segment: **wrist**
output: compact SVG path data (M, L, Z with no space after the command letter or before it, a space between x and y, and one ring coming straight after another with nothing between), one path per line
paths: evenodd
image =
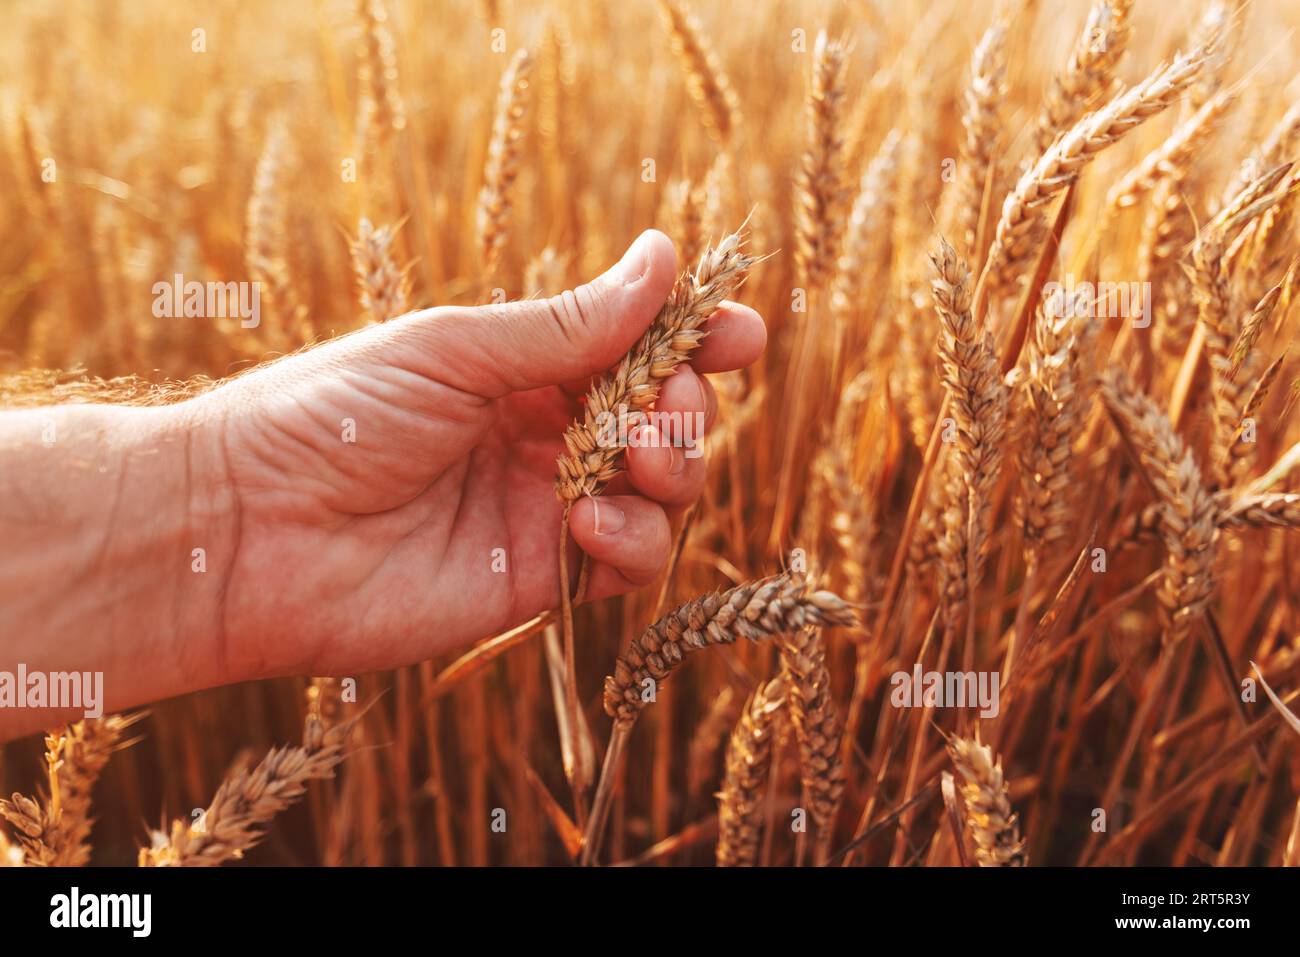
M224 578L238 537L232 493L225 481L219 422L201 402L164 407L66 406L0 413L0 451L6 462L0 525L11 545L0 558L1 670L72 671L103 673L103 709L113 711L236 678L224 670L222 620ZM0 713L0 719L35 730L62 716Z

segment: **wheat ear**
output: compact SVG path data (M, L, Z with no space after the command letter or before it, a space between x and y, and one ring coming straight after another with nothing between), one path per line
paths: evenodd
M976 861L982 867L1028 866L1028 858L1020 833L1017 815L1013 812L1000 761L988 746L981 743L978 736L973 740L953 736L948 742L948 751L960 781L959 789L965 808L965 821L976 845Z
M1026 565L1036 565L1045 547L1065 537L1077 476L1072 467L1072 445L1082 429L1082 386L1078 366L1077 311L1058 301L1036 315L1028 347L1028 362L1023 390L1027 423L1020 449L1021 496L1018 502L1018 516L1024 533Z
M820 867L827 859L836 816L845 786L845 770L841 760L842 727L830 688L830 677L826 662L826 650L820 628L807 626L782 637L778 645L783 668L789 677L788 705L799 749L801 782L810 805L810 814L818 830L814 859Z
M85 866L92 852L87 842L93 822L90 816L92 790L111 754L132 743L121 741L126 729L143 717L142 713L125 716L118 715L80 721L46 737L47 751L48 791L33 799L15 793L9 801L0 800L0 814L15 831L24 861L28 866Z
M815 43L811 92L807 99L808 140L796 181L796 262L802 283L809 288L820 288L827 280L833 267L842 233L848 192L845 180L843 119L849 46L820 32Z
M624 414L629 432L645 420L645 413L657 398L662 381L673 374L678 364L686 360L707 334L702 326L724 300L733 294L757 260L743 251L743 236L735 232L705 251L694 271L683 273L653 322L612 373L603 376L592 385L584 405L583 418L569 426L564 436L566 451L557 458L556 496L568 506L584 495L596 495L619 471L623 449L601 440L607 417Z
M851 608L832 592L812 590L802 578L785 573L693 599L649 626L617 659L613 673L605 679L603 703L614 723L584 836L582 864L591 864L595 859L628 739L639 713L656 698L658 686L682 664L688 655L703 648L734 643L738 637L756 641L818 625L852 625L857 620Z
M1115 370L1101 381L1101 397L1137 455L1162 507L1161 532L1166 551L1161 584L1157 592L1167 643L1184 637L1210 600L1215 587L1214 555L1218 532L1218 506L1203 484L1193 457L1164 414L1149 397L1139 392L1123 370Z
M484 181L478 197L476 216L476 241L482 262L482 274L491 277L498 263L505 243L511 207L511 189L519 171L525 100L530 81L531 61L527 50L521 49L514 54L501 77L484 172Z
M953 212L951 221L940 219L955 235L972 261L978 262L980 253L979 228L984 207L984 197L996 172L994 151L1002 126L1000 108L1005 97L1006 56L1005 52L1006 24L1000 20L987 29L972 54L970 83L965 92L965 107L962 120L965 133L961 148L962 161L958 170L958 178L951 191Z
M1058 134L1070 127L1099 101L1111 92L1116 82L1115 71L1132 34L1131 19L1132 0L1104 0L1093 5L1064 70L1055 77L1038 121L1037 144L1040 151L1046 150Z
M240 858L264 838L264 829L271 819L301 798L309 781L332 778L336 767L346 756L346 740L359 717L326 730L309 722L303 745L273 748L253 770L243 769L232 773L222 782L207 809L194 823L175 819L169 832L151 831L151 845L139 850L139 865L149 867L190 867L215 866Z
M360 113L358 125L366 144L383 144L393 132L406 127L406 111L400 89L394 41L384 0L358 0L357 13L361 27L362 37L358 76L361 93Z
M704 648L733 643L740 637L756 641L818 625L847 626L856 622L853 610L832 592L812 590L801 578L785 573L693 599L648 627L617 659L614 673L605 679L604 708L617 721L633 721L653 698L645 695L666 680L690 654Z
M289 261L289 243L285 186L291 154L291 144L286 127L280 121L272 121L263 150L256 165L246 218L246 263L251 279L259 284L262 309L270 308L277 323L262 326L272 337L269 344L277 348L289 348L300 344L311 335L306 308L299 298L293 282Z
M944 520L946 531L940 543L942 588L947 626L954 626L979 580L989 537L988 513L1001 462L1003 437L1009 394L1000 372L999 361L990 331L976 324L972 311L971 275L951 245L942 240L938 252L931 256L937 275L932 284L935 305L940 321L939 353L943 364L942 377L956 426L952 477Z
M1044 227L1045 206L1071 185L1094 157L1138 125L1168 108L1199 74L1210 51L1202 46L1179 57L1167 66L1160 67L1139 84L1116 97L1099 110L1083 117L1054 141L1022 176L1005 201L988 256L985 299L1008 287L1035 252Z
M660 6L671 35L673 46L686 74L690 96L700 109L702 120L709 134L724 145L733 138L740 121L739 102L730 82L709 45L699 22L679 0L660 0Z
M726 751L724 779L718 797L719 834L716 850L716 864L721 867L754 866L758 863L766 795L779 719L788 692L785 676L779 676L760 687L748 701L739 722L730 736Z
M397 230L390 226L374 227L367 218L361 217L359 224L358 236L349 243L354 272L357 278L359 302L372 322L383 322L405 313L409 308L410 290L409 267L399 267L395 261L392 248Z

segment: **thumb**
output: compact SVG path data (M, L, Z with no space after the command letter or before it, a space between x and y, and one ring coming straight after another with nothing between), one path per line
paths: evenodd
M551 297L466 308L437 309L412 317L413 321L428 322L438 352L464 381L463 388L488 398L582 379L612 368L648 327L669 295L675 279L676 255L670 239L658 230L643 231L614 266L590 282Z

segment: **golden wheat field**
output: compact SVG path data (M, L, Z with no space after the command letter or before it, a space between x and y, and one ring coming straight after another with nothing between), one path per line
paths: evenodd
M387 604L401 626L345 602L331 625L365 669L340 669L307 655L266 666L267 680L196 679L168 700L166 650L107 668L107 696L131 707L36 735L0 724L0 856L13 865L766 865L771 866L1300 865L1300 600L1290 571L1300 551L1297 268L1300 263L1300 5L1290 0L1040 0L499 2L459 0L64 0L6 7L0 52L0 522L0 671L36 660L32 621L50 642L76 642L79 618L41 593L62 594L51 558L22 544L58 535L58 472L41 473L54 498L33 507L21 429L69 403L192 408L262 374L343 380L332 339L407 335L414 309L539 304L603 273L649 227L672 239L678 278L640 340L578 392L577 411L527 422L544 439L545 537L520 558L556 600L477 632L459 625L486 593L465 587L428 614L414 610L430 564L409 550ZM659 412L684 365L710 348L710 317L729 299L763 315L768 345L757 362L710 377L719 412L705 439L699 499L667 510L665 561L614 597L576 546L578 517L628 482L625 446L600 442L597 412L629 408L634 425ZM292 563L227 585L226 601L281 609L267 646L297 627L313 553L339 547L327 537ZM121 645L157 624L111 573L96 600ZM186 308L182 279L258 290L261 316ZM424 656L391 649L385 629L427 631ZM417 461L428 449L396 433L382 454ZM50 654L51 668L99 667ZM177 619L205 627L202 603Z

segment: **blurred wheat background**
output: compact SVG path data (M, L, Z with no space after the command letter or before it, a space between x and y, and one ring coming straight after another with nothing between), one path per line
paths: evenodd
M1272 864L1300 862L1300 751L1264 693L1240 700L1252 660L1282 697L1300 684L1300 599L1290 578L1300 514L1293 488L1296 193L1300 114L1295 2L811 2L584 2L68 0L6 7L0 92L0 405L102 397L163 402L262 360L421 306L550 295L603 271L644 227L664 228L687 264L747 219L748 249L765 256L738 295L766 316L772 343L760 366L718 379L724 414L711 440L710 490L681 525L678 549L661 586L577 610L579 722L566 722L556 627L534 628L505 653L358 677L363 713L334 780L317 781L242 859L251 864L562 864L578 859L584 809L573 803L565 763L597 770L611 731L600 682L645 626L683 602L796 566L857 612L774 641L742 642L693 654L641 713L613 778L601 862L957 864ZM221 689L156 705L104 768L94 794L91 864L132 863L149 833L210 804L227 774L311 729L357 716L334 682L303 679ZM889 675L923 665L1002 673L1000 716L891 707ZM262 324L153 316L154 284L178 274L202 281L262 281ZM1044 281L1150 283L1150 327L1113 315L1056 315L1037 300ZM40 740L0 750L2 793L36 794L47 773Z

